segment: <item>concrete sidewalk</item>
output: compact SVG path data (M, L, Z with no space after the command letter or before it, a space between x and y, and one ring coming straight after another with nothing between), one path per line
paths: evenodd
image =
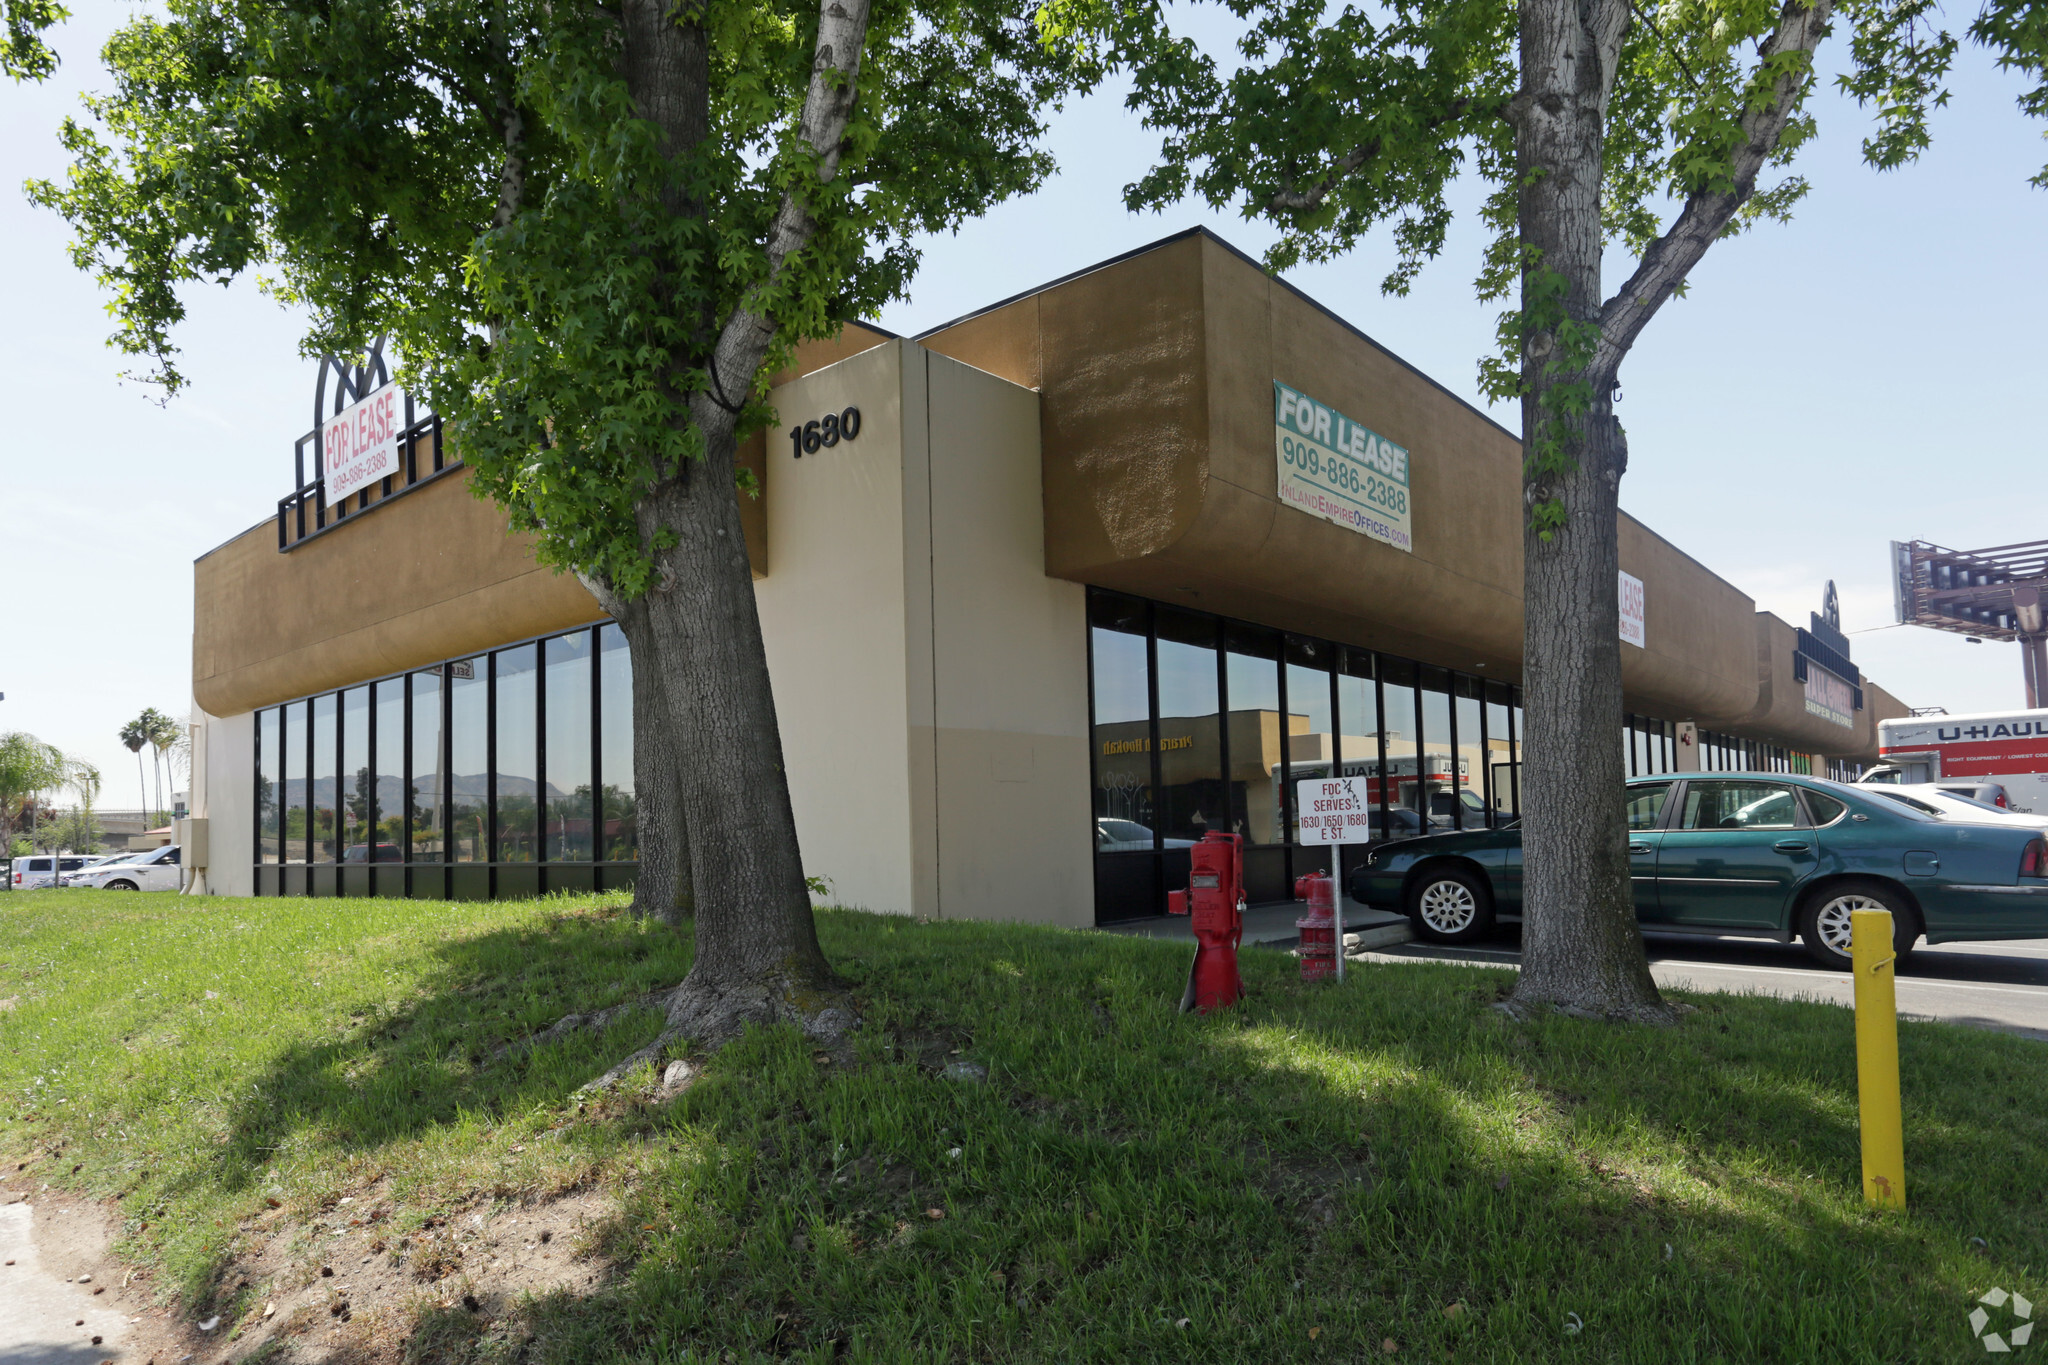
M8 1365L99 1365L100 1361L129 1361L133 1356L123 1348L131 1326L104 1298L94 1298L94 1286L69 1281L44 1265L33 1231L34 1206L19 1201L0 1207L0 1314L0 1361Z

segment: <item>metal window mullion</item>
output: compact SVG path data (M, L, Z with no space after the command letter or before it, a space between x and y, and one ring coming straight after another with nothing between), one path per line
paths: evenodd
M1152 898L1155 915L1165 911L1163 862L1164 836L1162 826L1164 814L1163 771L1159 749L1159 706L1156 605L1148 600L1144 610L1145 646L1148 680L1148 752L1151 789L1151 816L1154 844L1152 856Z
M496 899L496 868L499 852L498 800L496 683L498 651L492 651L485 656L486 668L486 823L482 845L487 872L487 897Z
M603 774L601 762L602 702L601 681L602 625L590 627L589 713L590 775L590 797L588 807L590 826L589 860L591 864L593 889L602 892L605 888L601 867L604 820Z

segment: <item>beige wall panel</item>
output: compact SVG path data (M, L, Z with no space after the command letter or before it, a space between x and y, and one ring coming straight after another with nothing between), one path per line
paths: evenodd
M905 674L903 723L907 726L909 853L912 881L910 909L921 916L940 916L939 813L941 794L937 733L934 595L935 570L932 537L932 445L929 353L910 341L897 342L904 414L902 443L901 576L897 588L906 634L901 666Z
M199 559L195 564L194 697L210 714L230 714L599 618L604 614L575 578L540 567L532 558L529 538L509 533L501 510L469 495L466 472L457 471L279 555L272 523L266 522Z
M777 407L791 420L858 404L864 417L859 439L797 459L786 441L767 444L772 497L766 510L775 572L755 583L801 852L807 874L830 878L834 902L886 912L915 913L906 667L908 640L903 605L905 574L901 344L876 347L776 390Z
M1088 752L1085 589L1045 574L1038 399L1031 391L938 355L929 355L931 603L936 627L932 663L936 732L936 858L939 914L949 917L1083 925L1093 924Z
M200 744L204 760L195 761L193 814L208 819L208 889L212 894L245 896L254 894L254 716L250 711L222 718L195 709L191 720L201 727Z

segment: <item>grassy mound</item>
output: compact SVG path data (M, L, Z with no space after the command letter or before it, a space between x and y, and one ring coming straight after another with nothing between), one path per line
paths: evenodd
M863 1002L867 1024L843 1051L819 1053L793 1032L757 1032L713 1057L679 1099L655 1100L649 1087L579 1107L574 1087L658 1031L650 1012L525 1055L497 1050L568 1012L627 1000L687 969L688 942L596 902L229 901L67 892L0 896L0 1152L46 1153L41 1176L122 1201L132 1255L152 1261L193 1311L247 1308L223 1286L239 1246L273 1202L307 1217L380 1180L400 1231L449 1212L596 1186L616 1190L619 1213L602 1238L619 1271L582 1295L555 1294L495 1320L426 1314L394 1348L440 1359L731 1361L1491 1360L1696 1361L1951 1360L1981 1353L1966 1321L1974 1297L1995 1284L2048 1302L2047 1050L2037 1042L1931 1024L1902 1026L1909 1216L1874 1215L1860 1204L1852 1017L1830 1006L1707 994L1679 1028L1637 1031L1558 1018L1519 1026L1491 1011L1507 973L1422 963L1354 968L1343 987L1302 987L1289 957L1247 953L1248 1004L1213 1019L1177 1016L1186 951L1164 943L1028 928L823 914L822 939Z

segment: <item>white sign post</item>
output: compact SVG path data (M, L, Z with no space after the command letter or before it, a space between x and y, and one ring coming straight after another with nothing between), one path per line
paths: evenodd
M1279 499L1289 505L1402 550L1412 552L1408 451L1304 394L1275 381L1275 425Z
M387 385L344 409L323 424L321 438L321 462L327 502L333 506L377 481L401 472L400 437L404 428L404 397L396 385Z
M1619 572L1619 639L1640 648L1646 647L1645 608L1645 589L1643 581L1625 572Z

